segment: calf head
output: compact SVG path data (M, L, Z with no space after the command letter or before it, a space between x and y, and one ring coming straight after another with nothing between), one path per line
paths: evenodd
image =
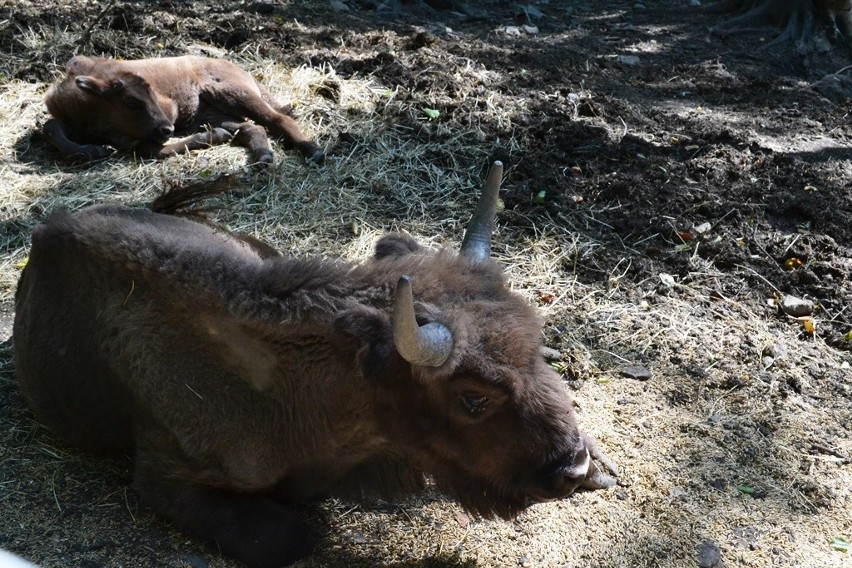
M141 144L162 144L175 132L174 124L161 105L157 94L145 78L138 74L122 70L116 70L91 58L76 55L66 66L67 76L54 96L48 94L47 105L52 114L72 124L78 121L86 121L78 130L89 129L103 134L106 142L121 150L132 150Z
M390 317L382 310L359 307L339 316L337 328L359 338L361 346L356 358L363 374L375 387L374 397L381 429L394 448L434 477L437 484L467 509L487 517L512 517L531 503L566 497L578 487L601 488L613 485L616 480L601 473L591 458L597 458L614 471L614 466L598 450L593 440L579 431L570 399L561 380L542 356L541 321L533 307L509 289L501 269L489 258L490 238L502 168L498 161L489 175L485 191L464 237L461 254L423 249L409 236L391 234L378 242L371 269L386 274L403 274L397 283Z

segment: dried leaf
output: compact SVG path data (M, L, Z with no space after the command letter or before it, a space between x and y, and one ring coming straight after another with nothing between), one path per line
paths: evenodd
M690 231L677 231L677 235L682 241L687 242L693 240L694 236Z
M784 262L784 268L788 270L794 270L800 268L803 264L800 258L795 257L791 257Z
M556 298L554 294L549 292L542 292L538 292L538 297L539 301L545 304L551 304Z
M20 261L16 263L15 264L15 268L21 270L22 270L27 266L29 259L28 255Z
M811 335L815 333L815 323L813 318L807 317L803 317L801 318L797 318L801 321L803 329L806 333Z

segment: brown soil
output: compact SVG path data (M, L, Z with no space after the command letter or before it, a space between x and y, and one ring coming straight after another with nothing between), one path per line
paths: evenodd
M717 18L672 0L633 10L633 2L478 2L459 13L413 2L378 11L371 2L301 2L115 2L0 0L0 68L6 137L0 172L0 264L6 307L0 328L8 338L11 296L32 227L49 211L47 193L73 209L100 199L118 199L156 177L198 176L198 164L217 170L215 151L191 164L115 165L142 174L115 180L107 166L71 169L58 164L36 129L47 116L39 100L60 66L76 52L133 58L202 51L258 64L324 70L335 78L309 85L313 101L296 108L328 155L336 186L321 195L350 202L364 228L402 227L442 245L468 211L469 195L490 159L500 158L509 170L498 231L513 282L544 310L548 345L565 353L561 368L580 409L580 419L622 469L619 487L533 508L513 523L474 519L429 492L404 502L361 505L329 500L304 513L320 534L317 552L299 566L558 566L562 567L709 566L716 551L727 566L844 566L852 561L831 539L852 540L852 228L852 132L849 99L818 93L813 83L846 65L837 52L801 54L781 48L760 52L771 33L732 38L707 37ZM11 340L0 355L0 545L46 566L236 566L154 518L129 488L129 464L79 455L34 423L15 385ZM352 232L345 212L299 224L292 220L304 253L351 254ZM278 189L330 174L308 170L279 147L280 168L224 219L261 215ZM370 157L394 156L385 170L413 155L418 163L399 176L365 175ZM813 318L803 322L782 312L778 301L787 294L815 302ZM341 89L368 80L377 103L343 108ZM417 205L436 179L460 184L427 208ZM643 365L653 376L644 382L621 375L625 365ZM281 191L304 210L314 209L315 197ZM251 231L274 241L287 231L260 224ZM360 127L326 120L334 112ZM73 178L87 179L85 190L70 189ZM157 194L146 186L140 204ZM394 146L379 144L392 132ZM422 109L439 111L431 121ZM250 184L256 174L239 172Z

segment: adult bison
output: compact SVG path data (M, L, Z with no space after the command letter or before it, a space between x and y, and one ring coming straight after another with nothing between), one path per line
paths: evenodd
M142 498L161 516L253 567L274 567L306 555L305 533L291 506L321 495L388 497L422 487L426 474L467 509L487 517L511 517L532 503L565 497L579 487L604 488L616 482L597 468L593 458L616 471L591 438L579 432L565 385L542 357L541 323L534 309L509 289L502 271L488 256L502 166L496 163L459 252L425 249L404 233L380 238L371 259L358 263L287 256L203 222L112 205L93 206L74 214L58 213L34 232L30 259L18 286L14 335L16 369L21 388L38 419L77 446L89 451L133 453L134 483Z
M58 149L64 158L74 161L86 161L104 158L110 154L109 146L123 152L134 152L142 157L161 158L216 144L230 142L247 148L255 162L268 164L273 161L265 128L301 153L308 161L321 162L324 157L322 150L306 139L296 123L274 99L267 89L255 81L250 74L225 60L193 56L136 60L115 60L75 55L67 64L65 78L48 91L45 101L52 118L44 126L45 135ZM174 135L189 135L184 138L169 142Z

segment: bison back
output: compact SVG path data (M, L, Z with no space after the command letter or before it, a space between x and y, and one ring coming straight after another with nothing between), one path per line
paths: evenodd
M99 310L96 286L90 286L100 278L81 259L76 244L54 226L47 225L35 230L29 262L18 283L13 337L16 373L21 390L38 420L72 444L84 450L101 453L125 452L132 448L132 407L129 395L117 379L101 351L100 336L102 331L93 317Z

